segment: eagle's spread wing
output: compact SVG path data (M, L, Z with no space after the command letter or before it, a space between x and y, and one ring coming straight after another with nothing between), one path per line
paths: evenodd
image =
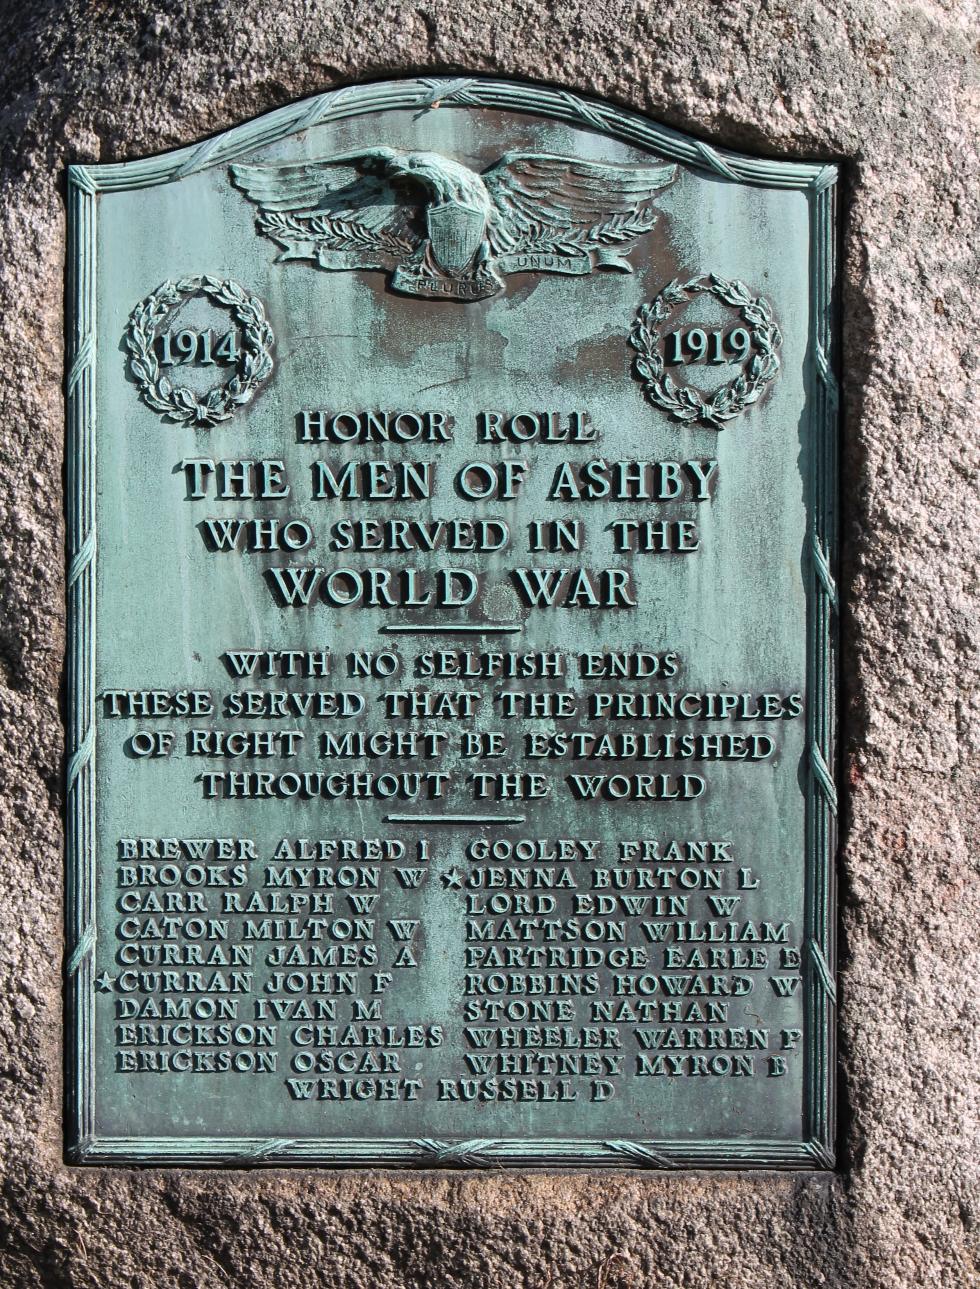
M304 239L326 249L398 258L411 253L424 237L424 203L404 189L395 187L382 173L385 161L393 155L383 148L368 152L280 165L232 165L233 181L260 210L258 222L261 231L288 249Z
M652 204L656 194L676 177L675 165L641 166L594 162L548 154L506 153L497 165L482 176L497 212L490 237L498 253L567 247L581 250L630 240L652 228L657 216Z

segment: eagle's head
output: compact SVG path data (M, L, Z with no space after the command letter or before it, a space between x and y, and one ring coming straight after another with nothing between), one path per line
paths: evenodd
M478 175L467 167L438 154L426 152L408 152L395 157L390 163L388 169L392 176L420 184L439 202L455 202L482 205L483 184Z
M445 175L447 159L436 154L423 152L411 152L396 158L395 164L402 173L424 180L432 181Z

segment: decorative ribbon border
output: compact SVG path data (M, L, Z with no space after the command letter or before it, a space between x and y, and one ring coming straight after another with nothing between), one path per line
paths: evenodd
M229 1165L279 1163L414 1167L571 1166L795 1169L833 1166L834 1137L835 985L834 870L837 804L832 769L836 761L837 593L833 575L837 549L837 418L839 398L833 363L836 165L751 158L707 145L625 109L549 87L479 78L416 78L340 88L280 109L170 154L112 165L68 167L70 338L67 375L69 692L67 790L66 983L70 1040L66 1094L69 1156L78 1163L140 1162ZM434 110L454 106L526 111L589 128L734 182L806 191L810 207L811 360L806 378L814 460L807 545L807 727L805 1017L807 1052L803 1140L644 1142L567 1139L505 1140L99 1138L95 1122L94 1008L95 892L95 523L96 411L95 407L97 195L166 183L233 160L293 133L327 122L387 110Z

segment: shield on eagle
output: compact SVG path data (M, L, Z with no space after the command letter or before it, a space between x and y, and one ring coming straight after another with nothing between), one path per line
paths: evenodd
M461 272L471 261L483 241L486 227L486 213L480 209L457 202L447 202L429 206L426 213L428 233L433 254L440 267L451 273Z

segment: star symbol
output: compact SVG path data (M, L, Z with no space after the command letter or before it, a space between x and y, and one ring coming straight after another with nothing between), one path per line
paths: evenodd
M445 889L461 889L462 875L455 867L447 873L441 875L441 880Z
M100 992L111 992L114 983L116 978L109 975L107 972L103 971L101 975L96 978L96 986Z

